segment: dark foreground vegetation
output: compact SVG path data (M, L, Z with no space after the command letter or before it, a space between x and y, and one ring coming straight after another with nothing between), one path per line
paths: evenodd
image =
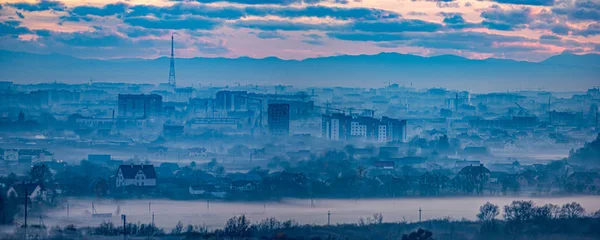
M589 214L577 202L570 203L560 206L549 204L538 206L530 201L514 201L509 205L504 206L502 210L502 218L497 218L500 214L500 207L490 203L481 206L476 221L464 219L458 220L450 218L429 220L421 222L384 222L383 214L376 214L365 219L359 219L358 223L351 223L321 226L315 225L301 225L293 220L281 221L269 217L253 224L245 215L231 217L222 229L209 230L205 226L191 225L185 226L180 222L169 231L144 223L128 223L125 228L126 238L131 239L306 239L314 240L323 239L396 239L400 240L469 239L546 239L600 239L600 210ZM19 227L12 234L6 235L1 239L123 239L123 226L108 221L96 227L78 227L71 225L62 228L57 226L49 229L43 226L30 225L27 229Z

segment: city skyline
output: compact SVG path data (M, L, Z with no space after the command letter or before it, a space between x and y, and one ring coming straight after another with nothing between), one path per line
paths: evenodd
M243 57L262 58L272 56L284 59L302 59L326 56L371 54L390 52L427 56L451 54L473 59L498 58L531 61L539 61L564 52L581 54L598 53L600 49L600 3L592 0L563 0L417 1L306 1L286 0L276 1L212 0L190 1L94 1L84 3L80 1L10 1L1 2L0 17L2 32L0 49L36 53L57 53L82 58L155 58L169 56L170 35L175 35L175 55L182 58L201 57L221 57L232 58Z

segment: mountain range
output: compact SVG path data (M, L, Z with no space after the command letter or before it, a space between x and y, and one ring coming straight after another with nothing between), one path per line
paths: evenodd
M389 82L421 88L428 87L439 87L468 90L476 92L503 91L522 89L541 89L555 91L571 91L584 90L600 84L600 54L577 55L571 54L556 55L540 62L531 62L502 59L470 59L453 55L444 55L428 57L395 53L381 53L374 55L346 55L312 58L301 60L285 60L273 57L258 59L246 57L234 58L179 58L175 60L177 83L184 86L194 84L221 86L240 84L312 86L380 87ZM108 82L151 83L156 84L168 81L169 58L164 57L153 59L83 59L57 54L38 54L0 50L0 81L10 81L23 84L55 81L69 83L82 83L90 80Z

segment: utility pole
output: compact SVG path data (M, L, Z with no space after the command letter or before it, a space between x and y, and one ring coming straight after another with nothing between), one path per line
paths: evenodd
M66 205L67 215L67 219L69 219L69 205L68 201Z
M419 222L423 221L422 220L422 211L421 206L418 211L419 211Z
M126 239L126 215L124 214L122 214L123 226L123 239Z
M27 225L28 209L28 192L27 187L23 181L23 185L25 192L24 198L25 202L25 208L24 225L25 229L27 229Z
M154 213L152 213L152 231L151 229L152 233L152 237L154 234L155 225L154 218Z
M149 202L148 209L149 214L151 214L151 202Z
M210 211L210 204L208 198L206 202L207 213L211 212Z
M327 214L328 215L327 222L327 226L331 225L330 224L330 219L331 213L329 210Z

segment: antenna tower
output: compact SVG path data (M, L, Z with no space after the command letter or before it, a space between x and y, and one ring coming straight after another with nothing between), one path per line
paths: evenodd
M174 39L172 34L171 43L171 51L170 64L169 77L168 82L171 87L175 87L176 85L175 71L174 54Z

